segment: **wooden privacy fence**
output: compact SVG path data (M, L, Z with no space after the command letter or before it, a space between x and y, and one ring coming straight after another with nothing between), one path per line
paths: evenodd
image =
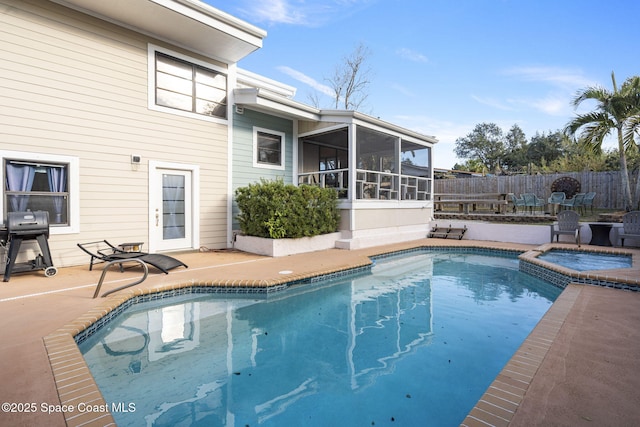
M607 172L576 172L555 174L533 175L491 176L474 178L434 179L434 193L465 194L496 193L513 193L517 195L525 193L533 193L546 201L551 193L551 185L556 179L566 176L571 177L579 181L581 185L581 192L596 192L596 197L594 201L594 208L609 209L623 209L620 173L619 171L611 171ZM637 173L631 176L631 192L635 191Z

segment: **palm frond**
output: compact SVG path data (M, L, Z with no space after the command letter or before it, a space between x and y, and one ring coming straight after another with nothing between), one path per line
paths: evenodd
M572 101L572 105L577 108L581 103L587 100L595 100L601 103L605 103L607 99L611 98L612 94L607 90L599 86L591 86L577 92L573 100Z
M638 140L638 145L640 145L640 113L630 117L625 121L623 129L623 138L625 149L629 149L636 146L636 140Z
M600 124L596 127L604 127L615 128L616 125L607 113L598 111L588 113L579 115L578 115L567 124L563 132L570 138L576 138L576 134L583 133L584 129L593 127L597 124Z

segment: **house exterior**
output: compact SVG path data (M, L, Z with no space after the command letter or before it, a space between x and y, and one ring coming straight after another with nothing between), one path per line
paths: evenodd
M116 244L123 242L144 242L143 251L168 252L233 246L234 224L233 191L238 187L263 178L336 187L342 196L344 248L357 247L381 231L397 238L423 237L432 213L430 147L436 140L355 112L322 111L292 100L295 89L237 68L237 62L261 47L267 32L196 0L129 0L125 2L84 0L0 0L0 18L4 36L0 40L0 157L3 182L0 213L4 219L10 211L48 210L50 225L50 245L54 264L58 267L88 263L85 255L76 247L77 243L106 239ZM395 148L366 153L377 164L363 164L366 139L390 144ZM409 163L402 159L411 152L429 160ZM423 169L408 175L400 170L410 164ZM34 245L19 256L32 260Z
M244 179L234 171L233 178L234 186L263 178L282 177L287 183L291 172L294 183L332 187L338 191L341 216L340 230L342 235L335 247L350 249L422 238L426 236L433 211L433 186L432 147L437 141L435 137L423 135L355 111L329 110L319 109L293 101L294 91L274 90L275 82L253 78L250 85L243 86L245 71L238 71L239 88L233 91L236 105L234 120L234 159L246 143L240 140L237 125L241 120L237 115L257 115L264 124L277 118L292 121L293 144L289 145L288 133L282 134L282 169L275 164L258 164L254 161L251 170ZM265 124L258 130L277 138L278 130ZM253 159L260 157L260 149L253 138ZM248 166L247 158L243 158L239 163ZM288 163L289 157L293 158L291 168Z

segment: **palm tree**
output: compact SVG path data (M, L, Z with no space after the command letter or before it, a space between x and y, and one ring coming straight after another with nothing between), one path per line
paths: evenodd
M623 195L624 210L631 211L637 204L637 199L640 187L640 178L638 182L638 187L634 198L632 196L626 155L628 151L637 149L634 139L634 135L638 130L637 120L640 113L640 76L628 78L618 90L614 73L612 73L613 92L598 86L591 86L578 92L572 103L574 107L578 107L583 101L590 100L597 102L595 110L589 113L578 115L566 125L564 131L567 136L596 151L600 152L605 137L615 131L617 135Z

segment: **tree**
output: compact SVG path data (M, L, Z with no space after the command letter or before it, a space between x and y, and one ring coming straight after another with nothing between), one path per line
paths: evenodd
M331 77L325 79L332 92L332 100L333 108L337 109L342 108L346 110L360 110L363 106L368 96L368 90L370 83L371 70L368 64L371 53L370 49L360 42L349 55L344 57L341 62L335 68ZM316 95L312 95L311 99L315 106L319 106L319 100Z
M542 166L552 162L563 155L562 143L564 136L559 130L558 132L546 134L544 132L541 134L537 132L532 138L527 148L527 157L531 163Z
M527 139L523 130L516 124L514 124L507 134L505 139L506 143L506 151L502 161L504 167L509 170L516 170L525 166L528 164L527 153Z
M640 192L640 179L638 180L636 190L633 198L631 193L630 176L627 164L627 152L638 149L633 139L637 129L635 124L640 111L640 77L636 76L627 79L618 90L614 73L612 73L613 92L598 86L591 86L579 91L572 103L576 108L585 101L590 100L596 102L595 110L589 113L578 115L566 125L564 132L569 137L600 153L602 149L602 144L606 136L615 132L617 137L624 206L627 211L634 209L637 205Z
M463 159L477 159L490 171L494 171L501 166L501 159L505 153L505 146L504 137L501 128L493 123L482 123L477 125L472 132L465 137L456 139L456 143L455 152L456 156Z

